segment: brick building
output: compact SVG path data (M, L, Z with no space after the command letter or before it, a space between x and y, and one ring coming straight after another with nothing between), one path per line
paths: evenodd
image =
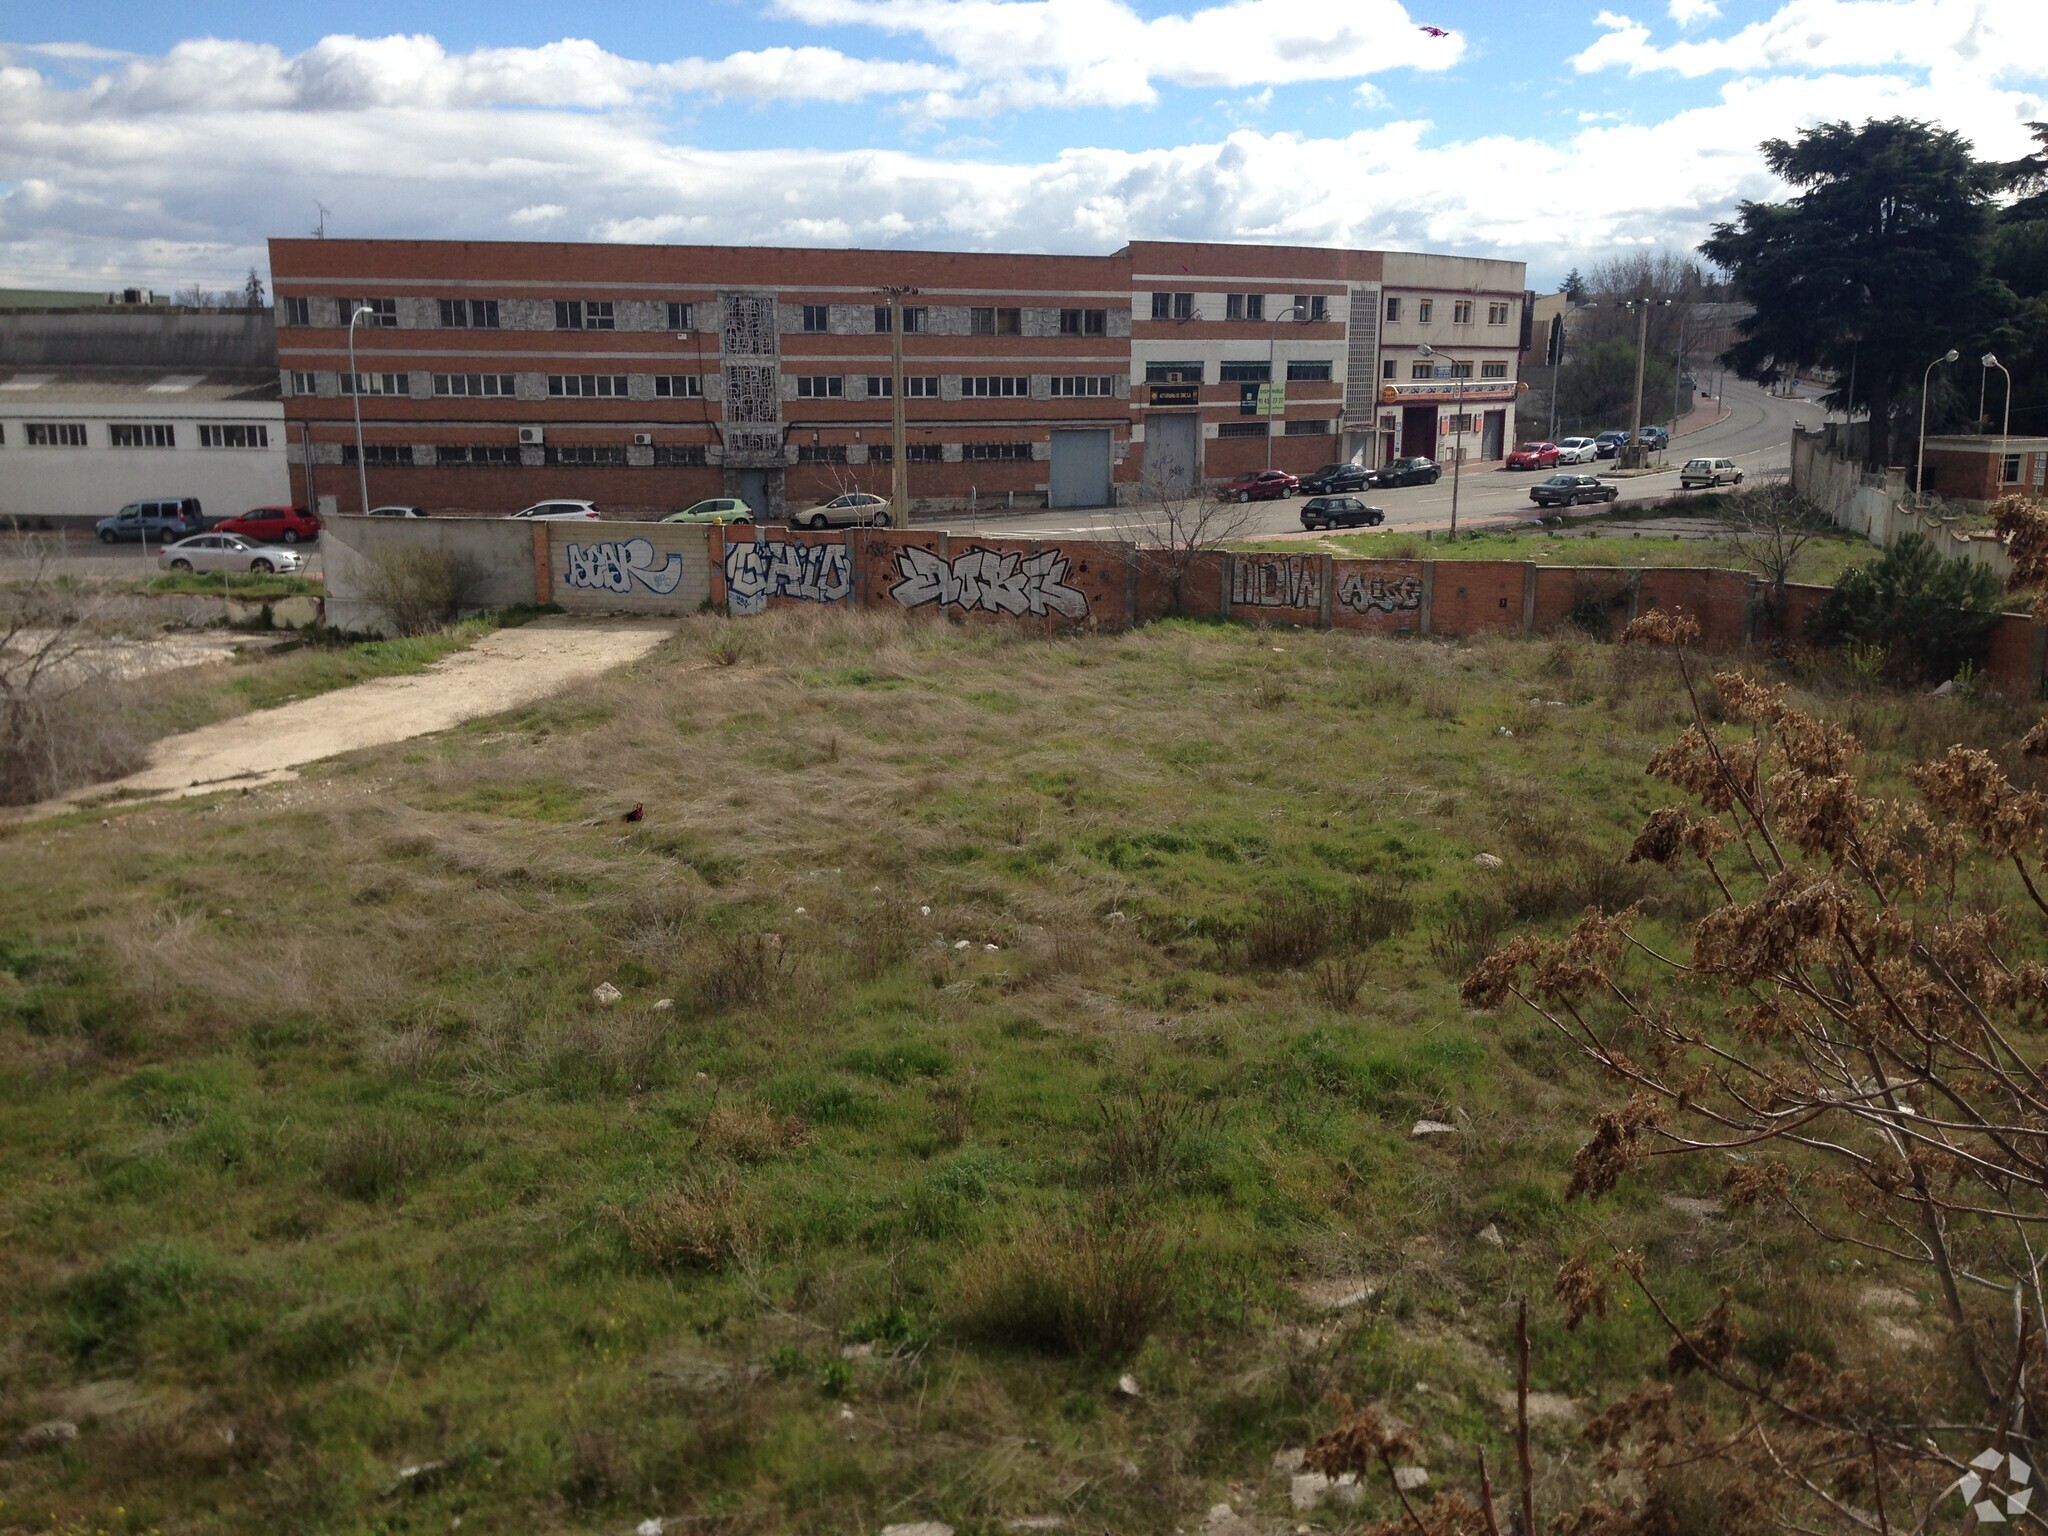
M851 489L891 492L892 338L886 286L915 290L902 298L907 454L912 496L920 502L1004 501L1095 507L1195 476L1212 481L1267 464L1302 471L1338 458L1451 453L1452 367L1467 368L1468 456L1510 441L1524 296L1522 263L1317 248L1141 242L1101 257L762 248L282 239L270 242L281 376L294 495L330 510L357 510L353 406L360 402L371 499L452 511L505 512L554 495L586 497L621 515L645 515L730 493L774 514ZM364 307L352 374L347 355L348 315ZM1424 340L1461 361L1421 360Z

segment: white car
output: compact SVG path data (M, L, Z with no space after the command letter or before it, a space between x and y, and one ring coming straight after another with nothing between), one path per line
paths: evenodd
M836 526L869 526L885 528L892 526L892 517L889 503L882 497L867 493L854 492L845 494L812 508L792 513L789 520L793 526L818 530Z
M1560 453L1558 463L1563 464L1594 463L1598 457L1596 440L1586 437L1567 437L1558 442Z
M508 516L514 519L545 520L601 520L601 514L595 504L585 500L551 500L536 504Z
M1680 470L1680 485L1682 489L1716 487L1723 484L1736 485L1743 481L1743 473L1731 459L1701 457L1688 460Z
M235 534L214 533L192 536L161 548L158 557L159 568L170 571L274 573L298 571L304 566L304 558L292 549L259 544Z
M367 515L372 517L413 519L424 517L426 513L418 506L393 504L371 508Z

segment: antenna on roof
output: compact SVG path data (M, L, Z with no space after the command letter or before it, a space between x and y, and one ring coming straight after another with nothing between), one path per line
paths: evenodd
M312 234L316 238L325 238L325 224L329 211L324 204L315 199L315 205L319 212L319 222Z

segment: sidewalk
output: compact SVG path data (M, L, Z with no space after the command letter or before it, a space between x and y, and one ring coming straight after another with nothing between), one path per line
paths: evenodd
M1693 410L1686 416L1674 424L1671 436L1675 438L1686 436L1725 420L1729 412L1724 398L1696 404Z

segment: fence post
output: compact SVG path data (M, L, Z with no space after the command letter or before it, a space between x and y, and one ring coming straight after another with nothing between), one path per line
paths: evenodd
M2033 624L2030 676L2030 681L2034 696L2039 698L2044 690L2044 680L2048 680L2048 626L2037 620Z
M1138 616L1140 571L1139 565L1140 553L1135 541L1127 547L1125 559L1125 629L1135 628Z
M1221 552L1220 568L1221 584L1219 610L1220 616L1227 618L1232 617L1232 598L1236 559L1235 555L1226 550Z
M1639 617L1642 580L1642 569L1639 567L1632 571L1629 583L1629 622L1632 623Z
M1427 637L1433 633L1433 597L1437 562L1433 560L1423 560L1422 590L1419 620L1419 633Z
M1522 631L1525 636L1533 635L1537 600L1537 566L1531 561L1524 568Z
M1319 617L1320 627L1326 630L1332 627L1333 617L1334 557L1325 553L1321 558L1321 575L1319 605Z
M847 599L849 609L861 607L862 595L860 580L859 531L858 527L849 527L845 535L847 552L849 589Z
M536 606L544 606L553 601L549 538L549 524L537 521L531 525L532 531Z

